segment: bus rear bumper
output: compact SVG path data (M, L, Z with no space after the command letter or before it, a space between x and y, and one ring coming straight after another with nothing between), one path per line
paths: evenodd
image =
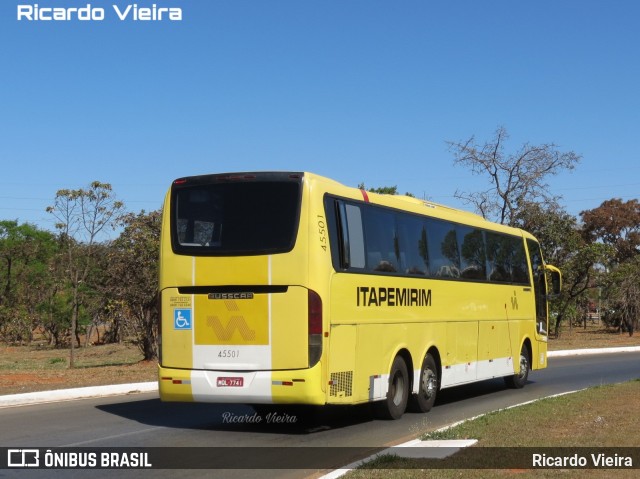
M313 368L304 370L264 371L220 371L175 369L159 367L159 393L162 401L173 402L241 403L254 404L299 404L322 405L326 403L325 393L322 389L320 378L320 364Z

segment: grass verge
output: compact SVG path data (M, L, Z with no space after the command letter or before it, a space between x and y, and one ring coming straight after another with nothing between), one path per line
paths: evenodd
M443 431L426 434L422 439L477 439L478 443L473 448L486 448L488 464L508 464L495 455L501 453L500 448L526 448L527 454L540 450L549 453L549 448L568 454L577 453L582 455L583 448L611 448L622 451L626 448L640 448L640 436L638 432L640 424L640 380L622 384L601 386L562 396L545 399L515 408L494 412ZM524 479L535 478L598 478L602 477L635 478L639 476L638 469L468 469L456 468L463 464L456 462L456 455L451 458L451 469L425 469L422 462L385 456L345 475L345 479L375 478L410 479L429 477L448 478L481 478L516 477ZM512 449L503 449L503 454L518 453Z

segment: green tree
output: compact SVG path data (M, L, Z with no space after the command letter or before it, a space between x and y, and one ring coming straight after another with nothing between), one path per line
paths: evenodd
M625 329L631 337L636 329L637 330L640 317L640 255L636 255L635 257L618 266L608 277L604 284L605 299L610 306L606 320L621 330Z
M74 337L79 346L78 322L87 299L85 293L90 286L88 282L97 261L100 240L110 228L114 227L117 219L124 209L124 204L116 199L110 184L94 181L88 187L74 190L64 189L58 191L53 205L46 209L57 219L56 228L58 229L61 248L64 252L64 271L71 293L71 334L69 367L75 367L74 348Z
M47 290L46 300L39 305L40 321L44 335L48 340L49 344L54 347L58 347L64 342L64 337L70 330L72 309L71 304L70 291L60 287L55 278L52 278L51 284Z
M111 305L113 313L120 313L120 317L125 318L125 326L132 333L139 348L147 360L157 357L158 351L157 339L158 335L158 321L159 313L157 307L158 273L158 260L160 244L161 210L148 213L128 214L121 218L120 223L124 228L119 237L113 242L109 256L108 274L110 279L109 284L112 296Z
M580 213L584 226L585 237L591 242L600 241L611 246L616 250L615 263L622 263L640 254L640 203L636 198L625 202L620 199L615 198L603 202L600 206L591 210L587 210Z
M2 265L0 269L0 337L9 341L31 341L32 330L36 327L39 317L38 308L43 299L42 295L48 276L48 265L55 252L56 243L54 237L51 233L40 230L35 226L27 223L20 224L16 221L0 221L0 261Z
M551 303L555 318L555 333L556 337L560 334L561 326L565 321L572 321L580 310L579 305L586 300L589 290L598 286L605 271L599 266L607 262L613 253L611 248L601 243L594 243L586 241L583 233L575 217L569 214L558 205L546 205L535 203L524 203L514 219L514 225L530 232L539 239L546 261L560 267L563 275L563 288L560 296Z
M454 164L470 168L472 174L486 176L491 187L479 192L466 192L456 191L455 196L468 204L472 204L483 217L504 224L512 224L525 203L537 202L554 203L557 199L550 191L547 181L548 176L555 175L564 170L572 170L580 160L580 156L572 151L561 152L555 144L530 145L526 143L513 153L505 153L505 144L509 137L507 130L503 127L498 127L492 139L482 144L478 144L473 136L465 141L452 141L446 142L454 155Z
M608 305L608 309L605 318L607 322L621 329L626 329L631 336L638 327L638 320L640 312L640 204L636 198L625 202L620 199L615 198L602 202L599 207L581 212L585 240L598 244L608 245L614 252L604 265L608 274L603 284L604 297Z

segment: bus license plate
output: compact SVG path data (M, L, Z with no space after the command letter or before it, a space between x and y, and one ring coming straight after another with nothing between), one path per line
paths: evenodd
M217 380L217 386L220 387L242 387L243 385L243 378L241 377L218 377Z

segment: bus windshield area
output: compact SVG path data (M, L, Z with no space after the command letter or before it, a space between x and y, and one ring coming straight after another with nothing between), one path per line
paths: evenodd
M294 247L299 217L301 181L258 181L216 182L214 177L210 183L200 181L194 184L174 185L172 195L172 245L175 253L193 255L247 255L270 254L289 251Z

